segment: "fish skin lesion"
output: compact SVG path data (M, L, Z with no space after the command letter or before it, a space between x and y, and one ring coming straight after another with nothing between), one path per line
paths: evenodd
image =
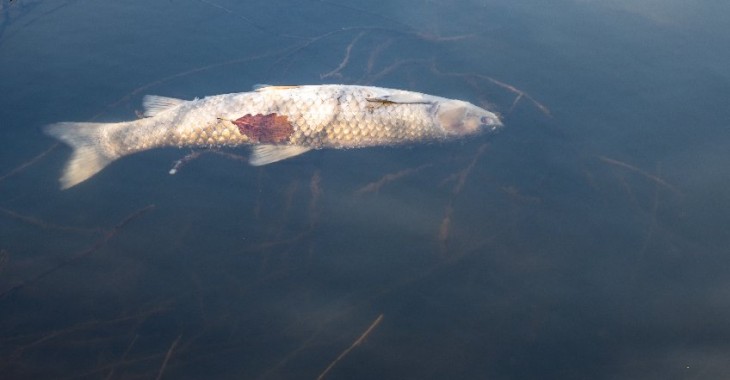
M280 115L275 113L271 113L266 115L260 114L253 115L247 114L231 122L237 126L240 134L246 136L253 142L265 144L278 144L286 142L290 140L294 133L294 128L285 115Z

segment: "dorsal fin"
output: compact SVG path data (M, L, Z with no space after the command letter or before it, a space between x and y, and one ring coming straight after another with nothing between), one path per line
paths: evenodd
M175 98L153 95L147 95L143 98L144 116L148 117L152 117L162 112L175 107L186 101L184 100Z
M312 149L312 148L293 145L271 145L265 144L263 145L257 145L252 148L252 152L249 158L249 164L253 166L260 166L283 160L292 157L302 154Z
M258 84L253 86L254 90L258 92L258 91L279 90L290 89L300 87L302 86L297 85L283 85L279 86L279 85Z

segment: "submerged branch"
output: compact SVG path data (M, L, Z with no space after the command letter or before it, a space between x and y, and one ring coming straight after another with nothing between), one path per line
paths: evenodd
M39 161L52 151L59 146L60 143L56 142L57 143L52 144L49 148L27 161L21 164L14 169L4 175L0 176L0 182L23 171L30 166L31 166Z
M345 55L342 61L338 66L338 67L331 71L327 73L320 75L320 79L328 78L334 76L341 76L340 72L348 65L350 58L352 49L357 42L365 33L364 31L358 34L350 43L346 48Z
M425 164L414 168L410 168L404 169L394 173L390 173L385 175L378 180L373 182L371 182L366 185L355 191L355 195L362 195L366 193L375 193L377 194L382 187L387 184L395 181L399 179L416 173L426 168L433 166L433 164Z
M300 45L295 45L272 51L266 52L261 54L234 59L226 61L214 63L204 66L199 67L176 73L148 83L138 87L113 102L108 104L98 113L89 120L92 121L97 119L110 110L130 100L133 96L137 95L150 88L181 78L194 74L216 68L253 61L286 53L290 54L297 50Z
M479 147L468 165L450 176L441 183L444 183L453 180L456 182L453 186L451 196L444 212L444 216L439 226L439 229L436 237L440 250L442 256L446 256L448 252L448 243L451 231L454 208L454 200L462 191L466 183L466 181L481 155L486 151L489 146L488 144L484 144Z
M98 233L102 232L102 228L87 228L64 226L46 222L40 219L31 216L23 215L14 211L0 207L0 213L3 213L9 217L31 225L39 227L43 229L65 231L63 232L84 233Z
M375 328L379 325L383 318L383 314L380 314L370 325L361 336L357 339L334 360L328 366L317 378L317 380L323 379L327 374L335 365L352 351L356 347L363 343L363 342Z
M670 190L678 194L682 193L675 187L667 182L663 179L655 175L653 175L637 167L621 161L617 160L604 156L596 156L599 160L612 165L624 168L639 174L652 181L660 185L664 186Z
M91 246L68 257L54 266L46 270L41 272L30 278L15 285L4 291L0 292L0 300L11 294L31 284L36 282L60 269L88 256L95 252L105 245L110 240L118 234L120 230L130 222L156 207L153 205L149 205L130 214L115 225L112 229L105 231L103 236L95 241Z
M357 81L357 83L369 85L376 82L399 69L403 66L419 64L426 64L431 62L431 60L421 59L401 59L394 61L390 66L386 67L379 72L374 74L364 76L364 77Z
M167 352L164 359L160 369L156 378L156 380L160 380L161 379L166 368L168 362L171 357L174 350L177 345L182 337L181 333L173 342Z
M431 71L438 75L459 77L467 79L471 78L475 78L487 81L516 95L516 97L512 104L510 111L515 108L518 102L523 98L527 99L546 116L553 117L548 107L539 102L526 92L514 86L496 79L490 76L473 73L449 72L441 72L436 65L431 65Z
M205 154L213 154L218 155L231 160L238 161L248 162L248 158L244 156L239 155L222 151L213 149L207 150L194 151L186 155L182 158L178 160L174 161L173 166L169 172L170 175L174 175L187 164Z

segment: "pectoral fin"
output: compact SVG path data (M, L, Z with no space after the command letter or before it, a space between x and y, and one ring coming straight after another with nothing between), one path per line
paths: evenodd
M253 166L260 166L283 160L292 157L302 154L312 149L313 148L291 145L258 145L253 147L249 160L249 164Z

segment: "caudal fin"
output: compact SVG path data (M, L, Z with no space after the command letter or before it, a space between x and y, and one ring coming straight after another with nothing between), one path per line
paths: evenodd
M65 167L60 179L61 189L66 189L86 180L97 173L117 158L105 150L102 144L102 136L101 131L107 126L113 124L97 123L63 122L49 125L44 128L45 133L65 143L73 149L72 155Z

